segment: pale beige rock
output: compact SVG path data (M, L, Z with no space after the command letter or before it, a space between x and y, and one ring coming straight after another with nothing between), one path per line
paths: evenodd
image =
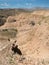
M10 16L8 17L7 20L6 24L1 27L0 28L1 29L7 28L7 29L11 28L9 29L13 28L18 30L18 32L15 38L10 38L10 42L8 41L6 37L2 39L1 38L2 37L4 36L1 36L0 39L0 65L49 65L49 9L48 11L42 10L44 11L40 10L42 11L35 11L31 13L22 13L18 15L12 16L14 17ZM17 54L13 56L12 54L13 52L11 50L12 44L13 44L16 39L18 41L14 44L18 45L18 46L22 52L23 55L21 57ZM13 23L7 21L9 20L9 21L14 18L16 21L17 22L11 22ZM30 24L31 22L32 21L36 24L34 26ZM23 59L24 58L26 59Z

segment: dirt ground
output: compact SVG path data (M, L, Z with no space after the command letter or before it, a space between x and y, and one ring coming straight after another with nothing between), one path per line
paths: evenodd
M35 11L31 13L22 13L18 15L13 16L13 17L11 16L10 15L7 19L7 22L2 26L0 28L0 32L3 32L1 33L3 34L0 33L0 65L49 65L49 15L47 15L49 12L49 11L44 11L40 11L40 13L39 15L39 11ZM18 55L17 53L13 55L13 53L11 49L12 47L12 43L13 45L14 41L18 41L14 44L18 45L18 47L21 51L22 52L22 56ZM15 30L16 28L17 32L15 36L13 33L16 33L12 30L11 32L11 29L14 29ZM7 29L6 33L5 30L3 31L5 32L1 31L4 29ZM8 31L8 35L6 34ZM10 40L11 41L8 40L9 38ZM10 21L13 20L12 22ZM43 13L45 12L45 14ZM14 18L14 20L12 19ZM15 22L13 21L15 20ZM13 37L14 35L14 39Z

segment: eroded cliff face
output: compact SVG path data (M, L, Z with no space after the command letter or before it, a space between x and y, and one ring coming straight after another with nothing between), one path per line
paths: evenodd
M0 28L0 65L4 65L2 64L7 65L17 65L15 64L20 65L49 65L49 10L41 10L37 11L34 11L30 13L28 12L29 13L21 12L21 13L17 15L16 13L15 16L9 16L6 21L6 23L2 26ZM11 54L13 53L11 49L12 45L16 40L18 41L14 44L18 45L18 47L21 51L23 55L21 57L17 54L13 55ZM10 38L10 42L9 40Z

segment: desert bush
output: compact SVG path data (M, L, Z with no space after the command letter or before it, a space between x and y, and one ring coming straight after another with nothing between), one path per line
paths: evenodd
M33 21L32 20L30 24L33 26L35 25L35 22Z
M16 35L18 31L17 29L3 29L1 30L0 31L0 35L4 37L12 38L16 37Z
M1 31L8 31L8 29L4 29Z

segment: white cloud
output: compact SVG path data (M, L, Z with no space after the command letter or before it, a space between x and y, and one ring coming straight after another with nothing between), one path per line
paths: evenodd
M26 6L32 6L32 3L26 3Z
M9 6L9 4L7 3L1 3L0 6Z

